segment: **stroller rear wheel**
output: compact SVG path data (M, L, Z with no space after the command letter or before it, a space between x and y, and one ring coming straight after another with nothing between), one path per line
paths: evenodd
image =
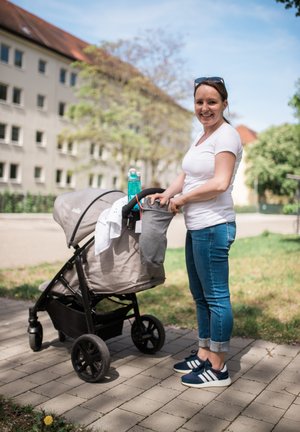
M140 317L141 321L141 326L136 319L132 326L131 331L131 335L134 345L143 353L147 354L151 354L155 353L161 349L164 344L165 340L165 331L163 326L161 322L155 317L151 315L143 315Z
M94 383L99 381L104 377L108 370L110 365L110 353L104 341L96 335L92 334L84 334L75 340L71 353L71 358L73 367L78 376L83 380L87 382Z

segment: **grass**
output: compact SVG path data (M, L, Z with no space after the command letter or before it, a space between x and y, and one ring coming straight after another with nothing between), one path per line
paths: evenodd
M265 232L259 236L236 240L230 251L230 279L231 293L234 315L234 336L257 338L279 343L300 343L300 313L298 305L300 304L300 237L295 235L284 235ZM140 308L142 313L150 313L160 318L165 325L174 325L184 328L196 329L195 307L189 291L184 259L184 248L167 250L165 266L167 280L164 285L138 294ZM53 278L62 263L56 263L16 269L8 269L0 270L0 296L6 296L23 299L36 299L39 295L38 286L42 281Z

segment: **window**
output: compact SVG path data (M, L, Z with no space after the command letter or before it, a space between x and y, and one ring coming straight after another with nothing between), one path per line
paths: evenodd
M11 165L10 163L9 176L10 180L18 181L19 179L19 165L17 164L12 163Z
M100 187L98 188L102 187L102 183L103 177L101 174L97 176L97 187Z
M15 87L13 87L12 100L13 103L19 105L21 105L22 99L22 89Z
M74 146L73 141L68 141L67 146L67 152L71 154L75 153L74 152Z
M16 126L12 126L11 129L11 141L15 143L20 143L20 127Z
M1 44L0 51L0 58L2 63L9 63L9 52L10 48L9 46L5 44Z
M57 143L57 149L59 152L63 152L63 146L64 148L63 143L60 139Z
M98 153L99 158L102 158L103 154L103 152L104 146L100 145L99 144Z
M67 70L63 68L61 68L60 71L59 79L60 83L61 83L65 84L66 82Z
M39 59L38 66L38 70L41 74L45 74L46 72L46 68L47 62L41 59Z
M117 186L117 180L118 180L116 176L114 176L113 179L113 188L116 188Z
M3 180L5 179L5 175L6 167L4 162L0 162L0 180L4 181Z
M72 87L76 85L77 79L77 74L75 72L71 72L70 77L70 86Z
M60 117L64 116L65 112L65 108L66 104L63 102L59 102L58 112L59 116L62 116Z
M45 144L44 141L44 132L37 130L36 133L35 140L37 145L39 145L43 146Z
M61 185L62 183L63 171L61 169L57 169L56 172L56 184Z
M69 186L73 186L73 172L69 170L68 170L66 174L66 185Z
M0 84L0 101L7 101L8 87L8 85L1 83Z
M92 187L93 187L94 179L94 175L93 174L89 174L89 186Z
M45 108L46 97L44 95L38 94L37 97L37 107L42 109L46 109Z
M90 146L90 154L93 158L95 151L95 143L91 143Z
M16 49L15 51L14 64L16 67L21 68L23 67L23 52L19 50Z
M6 137L7 125L3 123L0 123L0 141L6 141Z
M38 182L44 182L44 177L43 168L39 166L35 166L37 167L34 167L34 179Z

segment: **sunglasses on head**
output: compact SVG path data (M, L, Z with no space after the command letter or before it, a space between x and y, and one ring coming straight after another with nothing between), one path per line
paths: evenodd
M216 83L221 83L225 86L224 79L220 77L215 77L215 76L213 77L201 77L194 80L194 87L196 87L202 83L206 81L208 81Z

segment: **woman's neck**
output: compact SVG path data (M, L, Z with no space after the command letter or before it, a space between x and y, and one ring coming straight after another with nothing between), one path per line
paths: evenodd
M218 123L210 127L203 127L204 135L207 137L211 135L213 133L225 122L224 119L221 119Z

